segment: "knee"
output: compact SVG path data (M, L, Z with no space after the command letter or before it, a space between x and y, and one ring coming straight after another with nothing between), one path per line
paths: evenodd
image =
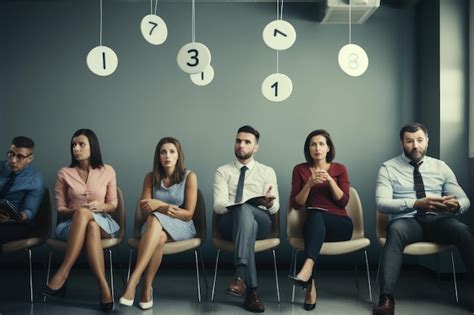
M387 227L387 240L392 240L400 242L404 244L405 242L405 231L404 227L399 224L395 221Z
M95 221L92 220L88 222L87 227L87 233L90 234L100 234L100 229L98 225Z
M159 233L159 241L158 245L161 246L162 246L166 243L167 239L167 235L164 231L161 231L160 235Z
M91 217L92 219L92 215L89 209L82 207L80 207L74 211L73 218L73 219L78 220L90 220Z
M467 225L460 222L459 222L453 232L455 236L455 240L457 243L470 242L474 242L474 238L470 229Z

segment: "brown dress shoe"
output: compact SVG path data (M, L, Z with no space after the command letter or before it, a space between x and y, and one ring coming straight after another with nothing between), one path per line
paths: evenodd
M259 298L255 289L248 293L247 293L244 304L244 308L249 311L252 312L256 313L260 313L265 311L264 305L263 304Z
M380 297L378 306L373 309L373 315L394 315L394 310L395 306L394 305L394 298L388 295L381 295Z
M246 291L246 286L244 282L241 278L237 277L234 277L229 284L226 292L231 295L244 297L243 296L245 295Z

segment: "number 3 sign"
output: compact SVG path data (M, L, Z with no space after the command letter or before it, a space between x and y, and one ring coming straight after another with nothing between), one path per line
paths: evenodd
M177 57L177 62L179 67L185 72L191 74L197 73L201 72L209 66L211 62L211 54L208 48L204 44L197 42L192 42L183 46L179 51Z

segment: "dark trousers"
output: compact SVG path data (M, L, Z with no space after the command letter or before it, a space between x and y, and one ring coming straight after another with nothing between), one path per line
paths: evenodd
M332 242L349 240L352 236L353 228L352 220L348 217L329 214L323 211L313 210L305 210L305 220L303 228L303 236L305 243L305 254L306 258L309 258L316 262L320 252L323 242ZM313 272L313 278L315 275L316 263Z
M243 265L247 267L247 274L244 280L248 289L257 288L257 278L255 260L255 253L254 248L256 240L265 238L270 232L272 223L269 213L257 207L247 204L234 207L229 212L222 215L218 223L218 228L224 239L234 242L234 266Z
M451 215L420 215L414 218L402 218L391 221L387 227L387 239L382 254L380 286L380 290L381 294L393 294L399 279L403 251L406 245L421 241L430 241L445 244L451 244L456 246L459 250L465 265L468 270L471 282L474 274L474 238L468 226L461 222Z
M28 224L13 222L3 222L5 223L0 223L0 244L3 244L11 241L28 238L29 236L29 226Z

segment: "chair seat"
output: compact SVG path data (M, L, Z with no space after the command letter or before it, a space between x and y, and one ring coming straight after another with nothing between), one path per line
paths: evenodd
M29 248L42 244L45 240L42 238L35 237L33 238L23 239L9 242L2 245L2 250L4 253L8 253L21 250L28 248Z
M402 253L409 255L429 255L436 254L440 252L452 249L452 245L434 243L432 242L418 242L411 244L407 245ZM379 238L378 240L381 247L385 246L386 238Z
M191 239L167 243L165 245L163 254L166 255L175 254L179 253L196 248L198 248L202 243L201 239L197 238L193 238ZM136 238L130 238L127 243L131 247L135 249L138 249L140 240Z
M255 252L259 252L263 251L277 247L280 243L280 239L278 238L268 238L270 239L258 240L255 243ZM215 238L212 239L214 245L216 248L230 252L234 252L234 246L233 242Z
M370 240L366 238L362 238L360 239L350 240L346 241L334 242L324 242L321 249L320 254L323 255L338 255L345 254L357 251L367 247L370 245ZM295 249L300 250L304 250L304 239L300 238L290 238L289 241L290 245Z
M67 243L66 241L55 239L47 239L46 244L54 250L64 252L66 251ZM121 239L117 238L111 238L109 239L102 239L101 241L103 249L105 249L118 245L121 241Z

